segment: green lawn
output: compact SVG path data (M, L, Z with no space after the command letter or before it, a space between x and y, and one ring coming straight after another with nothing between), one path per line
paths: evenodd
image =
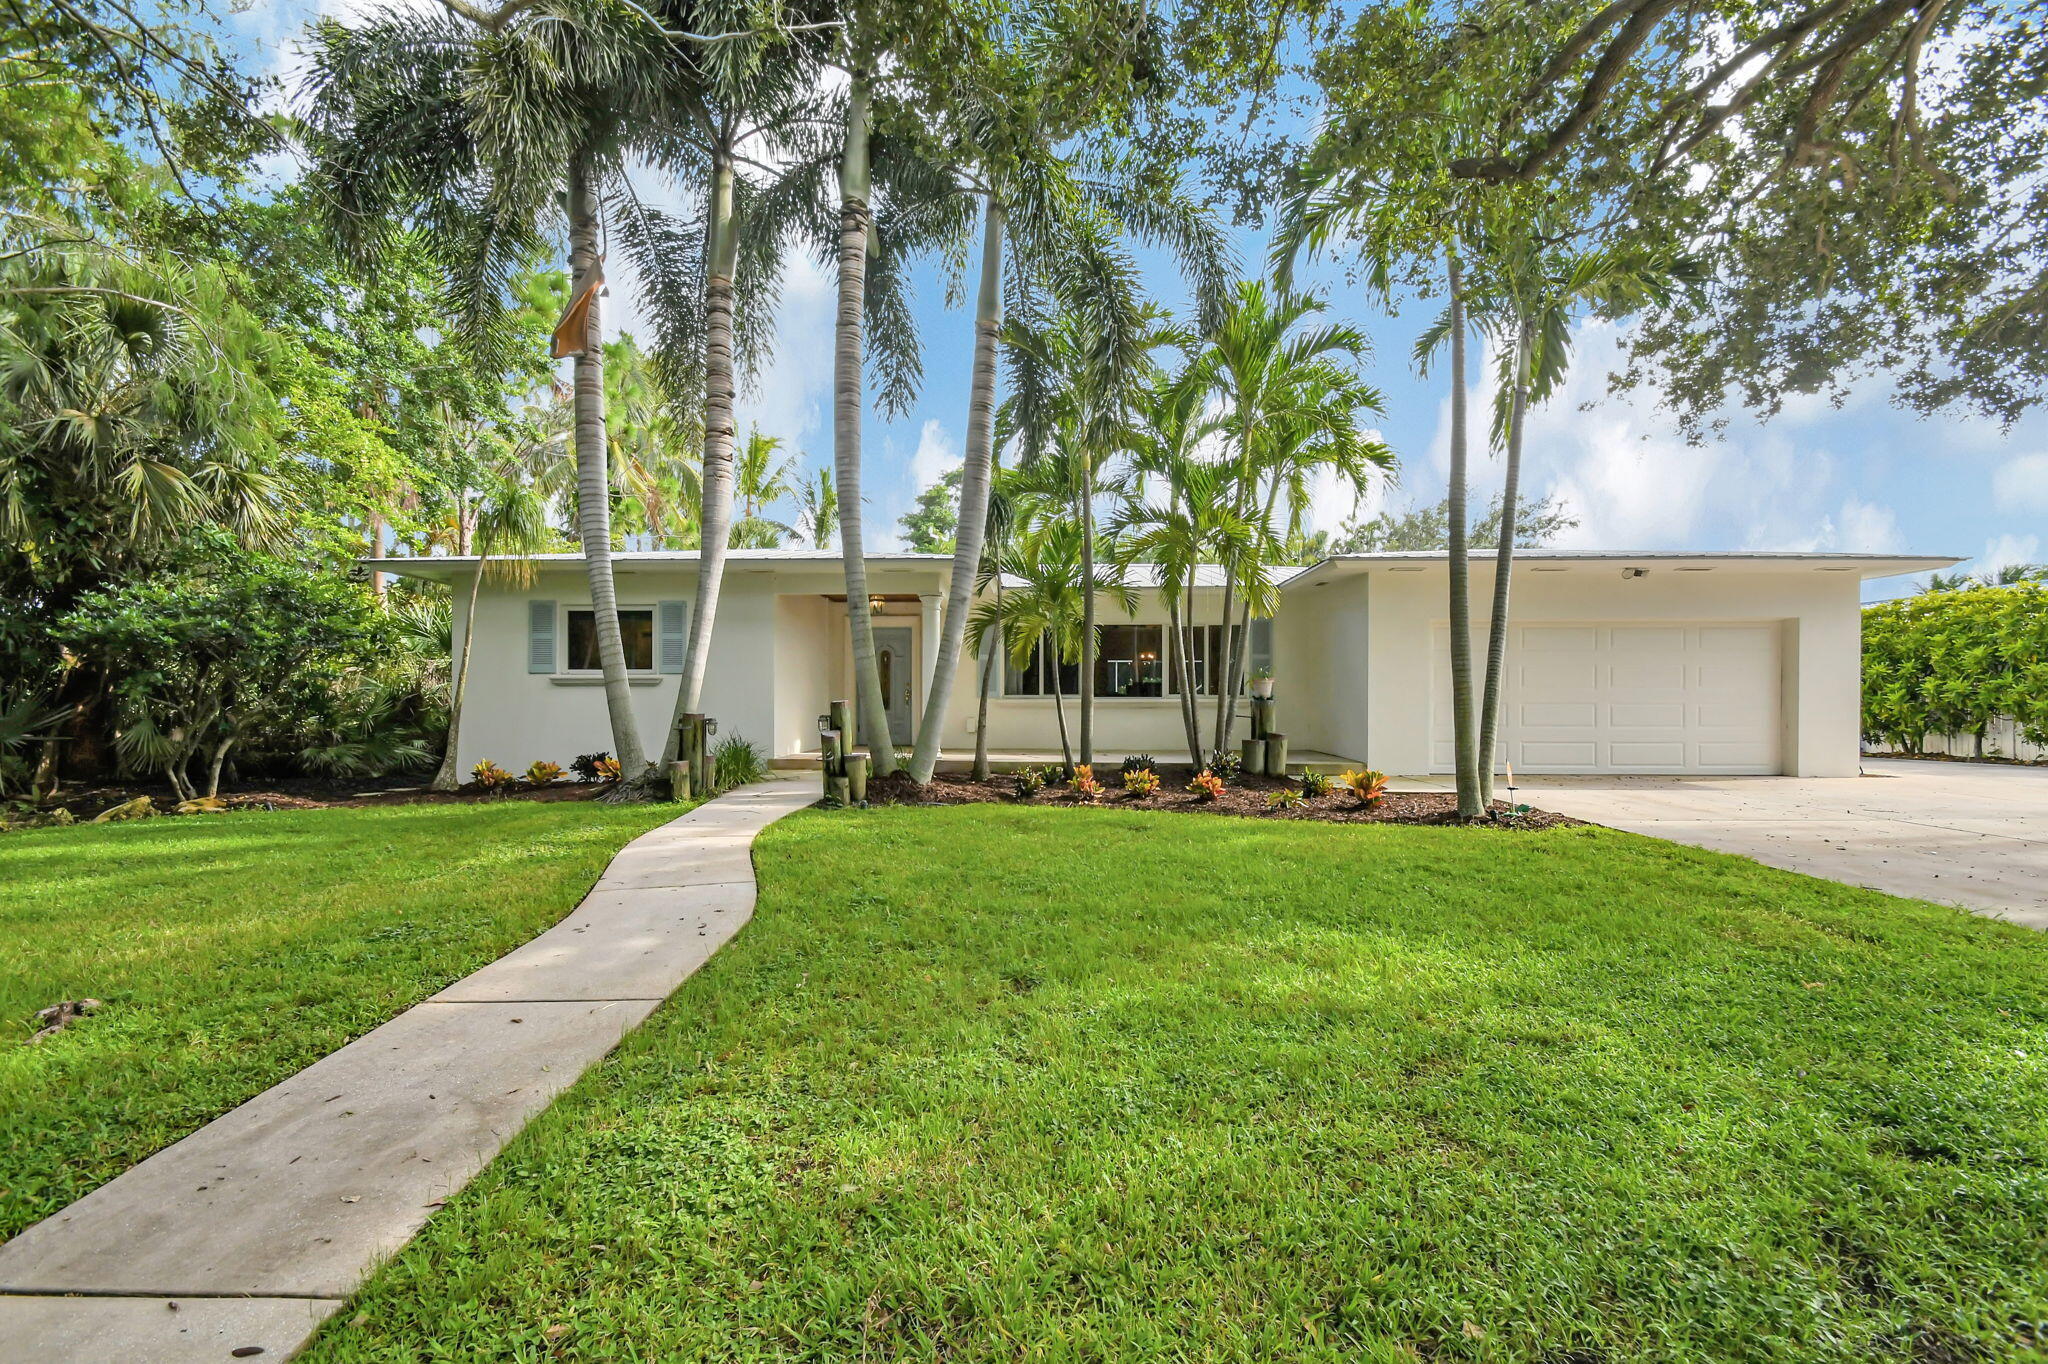
M1735 1359L1950 1362L2027 1357L2048 1297L2048 941L2022 930L1656 841L1591 828L1525 835L1045 809L964 807L799 814L764 834L759 917L617 1054L533 1126L328 1328L314 1361L522 1359L1525 1360L1556 1364Z
M295 813L241 813L0 836L0 1239L18 1231L167 1144L536 934L571 910L620 845L677 813L676 807L510 801L491 805L424 805ZM107 1007L40 1046L24 1046L37 1008L78 997L98 997Z

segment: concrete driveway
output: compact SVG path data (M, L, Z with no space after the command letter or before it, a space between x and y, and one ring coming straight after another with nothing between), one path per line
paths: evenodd
M1906 760L1866 760L1859 778L1725 777L1524 777L1517 796L1532 804L1599 824L1753 858L1766 864L1897 894L1948 903L2039 929L2048 929L2048 768Z

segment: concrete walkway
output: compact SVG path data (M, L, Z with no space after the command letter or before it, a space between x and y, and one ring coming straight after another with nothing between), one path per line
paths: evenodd
M2039 929L2048 929L2048 768L1913 760L1866 759L1861 778L1736 777L1524 777L1517 796L1534 805L1600 824L1753 858L1767 865L1965 908Z
M816 800L812 781L775 780L740 789L637 838L618 854L578 909L540 936L206 1126L0 1246L0 1358L121 1363L287 1357L527 1123L638 1024L748 921L756 898L749 846L761 827Z

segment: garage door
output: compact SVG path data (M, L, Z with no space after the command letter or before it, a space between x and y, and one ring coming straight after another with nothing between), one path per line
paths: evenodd
M1676 623L1596 625L1534 622L1511 628L1503 713L1501 756L1527 773L1780 773L1780 631L1776 623ZM1453 771L1455 766L1449 703L1448 627L1439 626L1435 638L1432 755L1436 771ZM1483 636L1475 644L1475 667L1483 658Z

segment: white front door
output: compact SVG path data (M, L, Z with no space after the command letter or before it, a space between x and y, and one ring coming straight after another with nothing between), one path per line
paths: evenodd
M1774 774L1782 771L1780 708L1782 677L1778 626L1771 622L1684 622L1627 624L1531 623L1511 627L1498 758L1527 773L1655 773ZM1439 773L1456 769L1449 697L1448 626L1438 626L1433 636L1432 764ZM1483 679L1484 632L1474 644L1475 700Z
M916 672L913 631L910 627L878 626L872 630L879 676L892 746L907 746L913 742L914 681Z

